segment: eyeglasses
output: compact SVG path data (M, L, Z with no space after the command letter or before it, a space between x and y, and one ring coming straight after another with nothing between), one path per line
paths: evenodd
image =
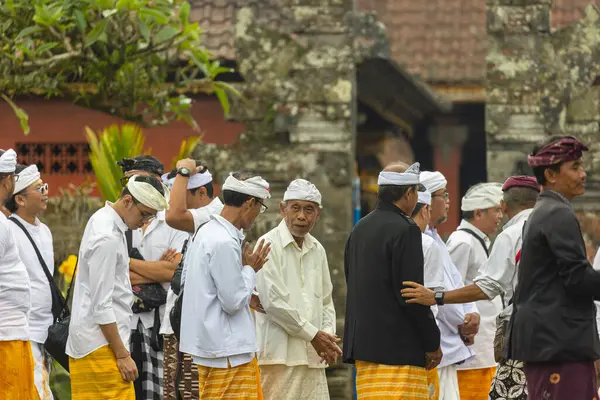
M268 208L261 200L257 199L256 198L256 202L260 204L261 206L260 212L261 214L265 212L265 211L269 209Z
M431 196L432 198L435 197L441 197L445 200L448 200L449 198L449 193L447 192L443 192L445 193L433 195Z
M35 188L33 191L42 194L44 194L48 192L49 187L48 183L45 183ZM24 192L23 194L32 193L30 192Z
M139 208L138 204L134 202L135 207L137 208L142 218L141 217L141 222L145 223L148 222L153 221L151 220L155 219L156 215L154 214L147 213L143 211Z

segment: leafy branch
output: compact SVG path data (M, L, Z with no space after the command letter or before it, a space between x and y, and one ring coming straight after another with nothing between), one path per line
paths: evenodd
M80 105L103 111L147 127L168 124L177 120L183 120L196 127L191 111L192 100L186 95L191 92L215 93L227 115L229 108L229 96L240 95L232 86L217 80L219 75L232 71L211 60L211 54L201 45L202 33L198 24L189 22L191 7L187 0L7 0L0 3L0 95L16 111L26 134L28 130L26 113L15 104L14 97L31 94L67 98Z

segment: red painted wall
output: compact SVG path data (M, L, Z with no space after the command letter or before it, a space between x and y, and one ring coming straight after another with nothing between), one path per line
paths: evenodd
M0 149L14 148L17 143L79 143L86 142L84 130L85 125L96 131L115 123L124 123L125 121L98 111L91 110L74 105L67 101L34 99L18 101L18 105L28 112L31 132L25 137L11 108L4 102L0 101ZM203 135L203 143L227 144L235 141L244 128L242 124L228 122L224 120L223 112L216 98L207 96L194 99L193 114L200 128L200 132L196 132L183 122L177 122L168 126L143 129L146 137L145 146L152 150L151 154L161 160L167 169L171 166L172 159L178 154L181 141L191 136ZM51 174L46 173L43 178L51 187L51 193L56 194L59 187L67 187L68 183L80 184L91 176L85 175Z

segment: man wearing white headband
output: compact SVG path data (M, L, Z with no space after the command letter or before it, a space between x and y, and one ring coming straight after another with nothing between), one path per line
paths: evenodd
M30 309L30 281L26 267L20 258L16 240L11 230L12 223L7 220L3 212L0 216L0 281L2 285L0 292L0 399L22 399L33 400L39 398L34 382L34 364L32 354L28 316ZM0 204L4 204L12 195L18 178L15 174L17 163L17 156L13 149L5 151L0 149Z
M35 364L34 377L38 395L41 400L49 400L53 398L50 388L49 381L52 359L44 349L44 343L47 339L48 329L53 322L53 307L56 313L63 304L53 304L50 285L55 285L54 281L49 282L48 275L53 277L54 267L53 239L49 228L38 219L39 215L46 210L48 198L48 185L44 183L36 165L27 166L18 165L16 171L19 178L15 184L14 193L6 204L7 208L12 214L9 219L13 222L10 226L12 232L16 239L19 255L27 269L31 284L31 308L29 316L29 323L31 346Z
M469 312L473 312L473 306L454 305L439 307L434 304L432 310L436 316L436 321L440 331L440 339L443 356L436 373L439 377L439 384L438 399L443 400L460 400L457 370L457 363L463 363L473 357L473 353L463 340L459 327L464 324L465 317ZM436 292L462 287L462 278L452 262L444 244L439 242L429 234L425 233L435 212L438 222L445 214L445 199L441 198L439 203L435 203L435 211L432 205L436 200L423 184L423 192L419 191L419 201L413 213L413 218L423 233L422 239L424 258L425 281L424 285L428 287L428 276L429 278L429 287ZM434 191L445 190L445 180L442 175L422 172L421 181L429 185ZM430 381L434 381L430 372Z
M356 364L357 373L356 390L359 398L429 398L428 370L434 369L441 361L440 332L429 307L414 307L404 301L400 294L403 281L416 280L424 282L424 266L421 233L418 225L410 218L418 201L419 163L409 166L403 163L396 163L386 167L379 175L378 203L376 209L356 224L347 242L344 258L347 288L347 305L346 309L343 354L345 362Z
M222 186L224 207L220 215L212 215L209 222L200 227L187 248L182 280L183 287L190 286L193 290L184 291L181 318L180 341L180 351L191 355L198 369L199 398L229 398L233 396L246 399L263 398L255 354L258 350L253 319L250 309L250 303L255 285L255 276L266 261L271 247L262 239L254 253L247 244L242 248L244 236L241 230L250 229L257 216L266 210L265 200L271 197L268 182L260 177L247 173L237 172L229 175Z
M463 219L456 231L451 234L447 242L447 247L453 262L460 273L465 287L472 284L480 269L486 263L491 242L488 236L494 234L502 217L502 212L500 204L503 197L502 185L498 183L481 183L470 188L462 199L461 208L463 215ZM461 394L461 399L470 400L487 400L496 367L493 344L496 328L496 318L502 309L502 305L499 297L492 300L482 300L475 302L481 316L479 331L473 346L476 354L475 358L460 366L458 374Z
M211 215L218 215L223 210L223 205L219 198L215 196L212 176L208 169L191 159L178 160L175 170L163 175L163 180L171 190L169 207L166 213L166 222L172 228L186 232L187 243L198 228L209 221ZM189 354L182 354L183 361L178 364L179 345L170 322L170 313L180 292L183 261L177 269L167 296L167 306L160 333L164 335L164 350L165 358L163 386L166 400L174 400L178 390L184 398L198 398L198 371L195 367ZM180 374L179 387L175 388L178 367L182 369Z
M82 238L78 261L78 272L75 279L72 311L66 350L70 358L71 391L73 398L118 399L135 399L134 381L138 376L138 371L129 351L131 327L133 296L129 273L130 258L124 233L129 229L135 230L156 217L157 212L164 210L167 205L163 183L153 177L135 175L130 178L120 197L114 204L109 202L89 219Z
M258 357L264 394L266 399L297 400L329 400L329 395L325 370L327 364L334 364L341 351L336 343L341 340L335 335L336 327L335 311L332 296L332 288L326 252L320 242L310 234L322 211L321 194L315 185L304 179L296 179L289 184L280 206L280 213L283 218L279 225L260 238L271 245L269 260L258 274L256 286L265 314L256 313L256 333L260 350Z

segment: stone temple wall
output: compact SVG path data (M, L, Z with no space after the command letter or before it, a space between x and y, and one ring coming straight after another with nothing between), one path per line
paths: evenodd
M486 125L488 158L488 180L493 181L502 181L510 175L517 173L531 173L527 163L527 155L539 141L556 134L570 134L578 137L591 147L585 157L588 176L586 195L575 201L590 249L590 256L600 243L600 228L597 216L600 211L600 89L595 83L600 72L600 11L597 6L590 5L584 10L582 19L562 29L553 32L550 25L552 0L486 0L488 41Z

